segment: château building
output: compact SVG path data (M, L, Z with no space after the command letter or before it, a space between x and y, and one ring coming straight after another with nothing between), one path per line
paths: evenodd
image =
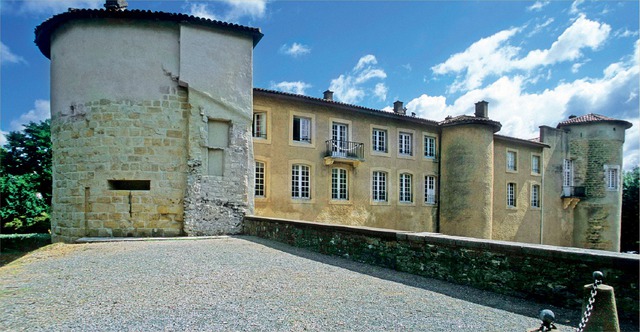
M253 49L263 36L259 29L185 15L126 9L126 1L107 1L104 10L73 9L51 17L35 29L36 45L51 62L51 117L53 156L52 240L71 242L83 236L159 236L241 234L244 215L252 215L482 238L619 251L620 233L622 145L630 123L593 114L570 118L554 127L541 126L539 139L527 140L500 135L501 123L490 119L487 101L470 106L470 114L433 121L406 114L401 102L395 102L393 113L334 101L330 90L319 98L253 88Z

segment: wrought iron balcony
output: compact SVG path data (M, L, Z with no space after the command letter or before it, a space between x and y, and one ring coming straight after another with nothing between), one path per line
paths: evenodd
M364 161L364 143L338 140L327 140L326 143L325 164L330 165L337 162L352 164L356 167L360 162Z
M584 186L563 186L562 195L563 198L568 197L585 197L586 195Z

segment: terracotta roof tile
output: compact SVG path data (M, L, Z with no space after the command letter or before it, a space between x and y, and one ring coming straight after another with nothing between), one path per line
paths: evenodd
M563 126L578 124L581 124L603 122L617 122L623 125L628 126L627 129L633 125L626 121L612 118L594 113L590 113L585 115L577 117L571 117L567 120L561 122L557 125L557 129Z

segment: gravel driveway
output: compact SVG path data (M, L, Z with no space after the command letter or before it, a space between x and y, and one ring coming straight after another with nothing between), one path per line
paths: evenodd
M538 304L474 289L318 254L253 237L242 236L201 239L188 239L153 241L138 241L48 246L0 269L0 331L61 331L417 331L521 331L540 326L536 316L542 306ZM570 317L573 323L577 313L550 307L558 317ZM568 331L569 327L560 325L561 331Z

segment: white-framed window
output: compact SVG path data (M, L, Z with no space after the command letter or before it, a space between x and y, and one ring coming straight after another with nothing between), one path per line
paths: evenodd
M311 118L294 115L293 117L292 140L298 142L311 143L311 133L312 127L311 122Z
M398 152L400 155L411 156L413 155L412 140L413 142L412 137L413 137L412 133L403 132L399 132L398 139Z
M399 177L399 202L404 203L411 203L413 202L412 179L412 175L408 173L401 173Z
M348 200L348 178L347 180L348 173L346 169L340 168L333 168L332 170L331 189L332 187L331 195L332 200Z
M614 165L605 165L605 175L606 187L607 191L617 191L620 187L620 174L619 170L620 166Z
M507 207L511 208L515 208L516 206L516 184L514 183L507 183Z
M436 180L435 176L425 176L425 203L428 204L435 204L436 202Z
M267 114L264 112L257 112L253 114L252 134L254 138L258 138L265 139L267 138Z
M532 155L531 158L531 170L532 174L536 174L537 175L541 174L541 170L540 167L541 163L541 159L540 155Z
M531 207L534 208L539 208L540 206L540 185L534 184L531 187Z
M507 171L511 171L513 172L517 171L517 153L516 151L508 150L507 153L507 161L506 159L507 165Z
M265 197L266 195L265 171L265 164L264 162L256 161L255 164L255 197Z
M435 158L436 156L436 138L431 136L424 136L424 157L429 158Z
M573 161L569 159L565 159L563 163L563 187L568 187L573 186Z
M387 153L387 130L377 128L373 128L372 131L372 150L375 152Z
M292 167L291 188L292 198L299 199L310 199L310 167L307 165L298 164L294 164Z
M387 191L387 176L388 178L387 172L379 171L372 171L372 200L375 202L386 202L388 198Z

